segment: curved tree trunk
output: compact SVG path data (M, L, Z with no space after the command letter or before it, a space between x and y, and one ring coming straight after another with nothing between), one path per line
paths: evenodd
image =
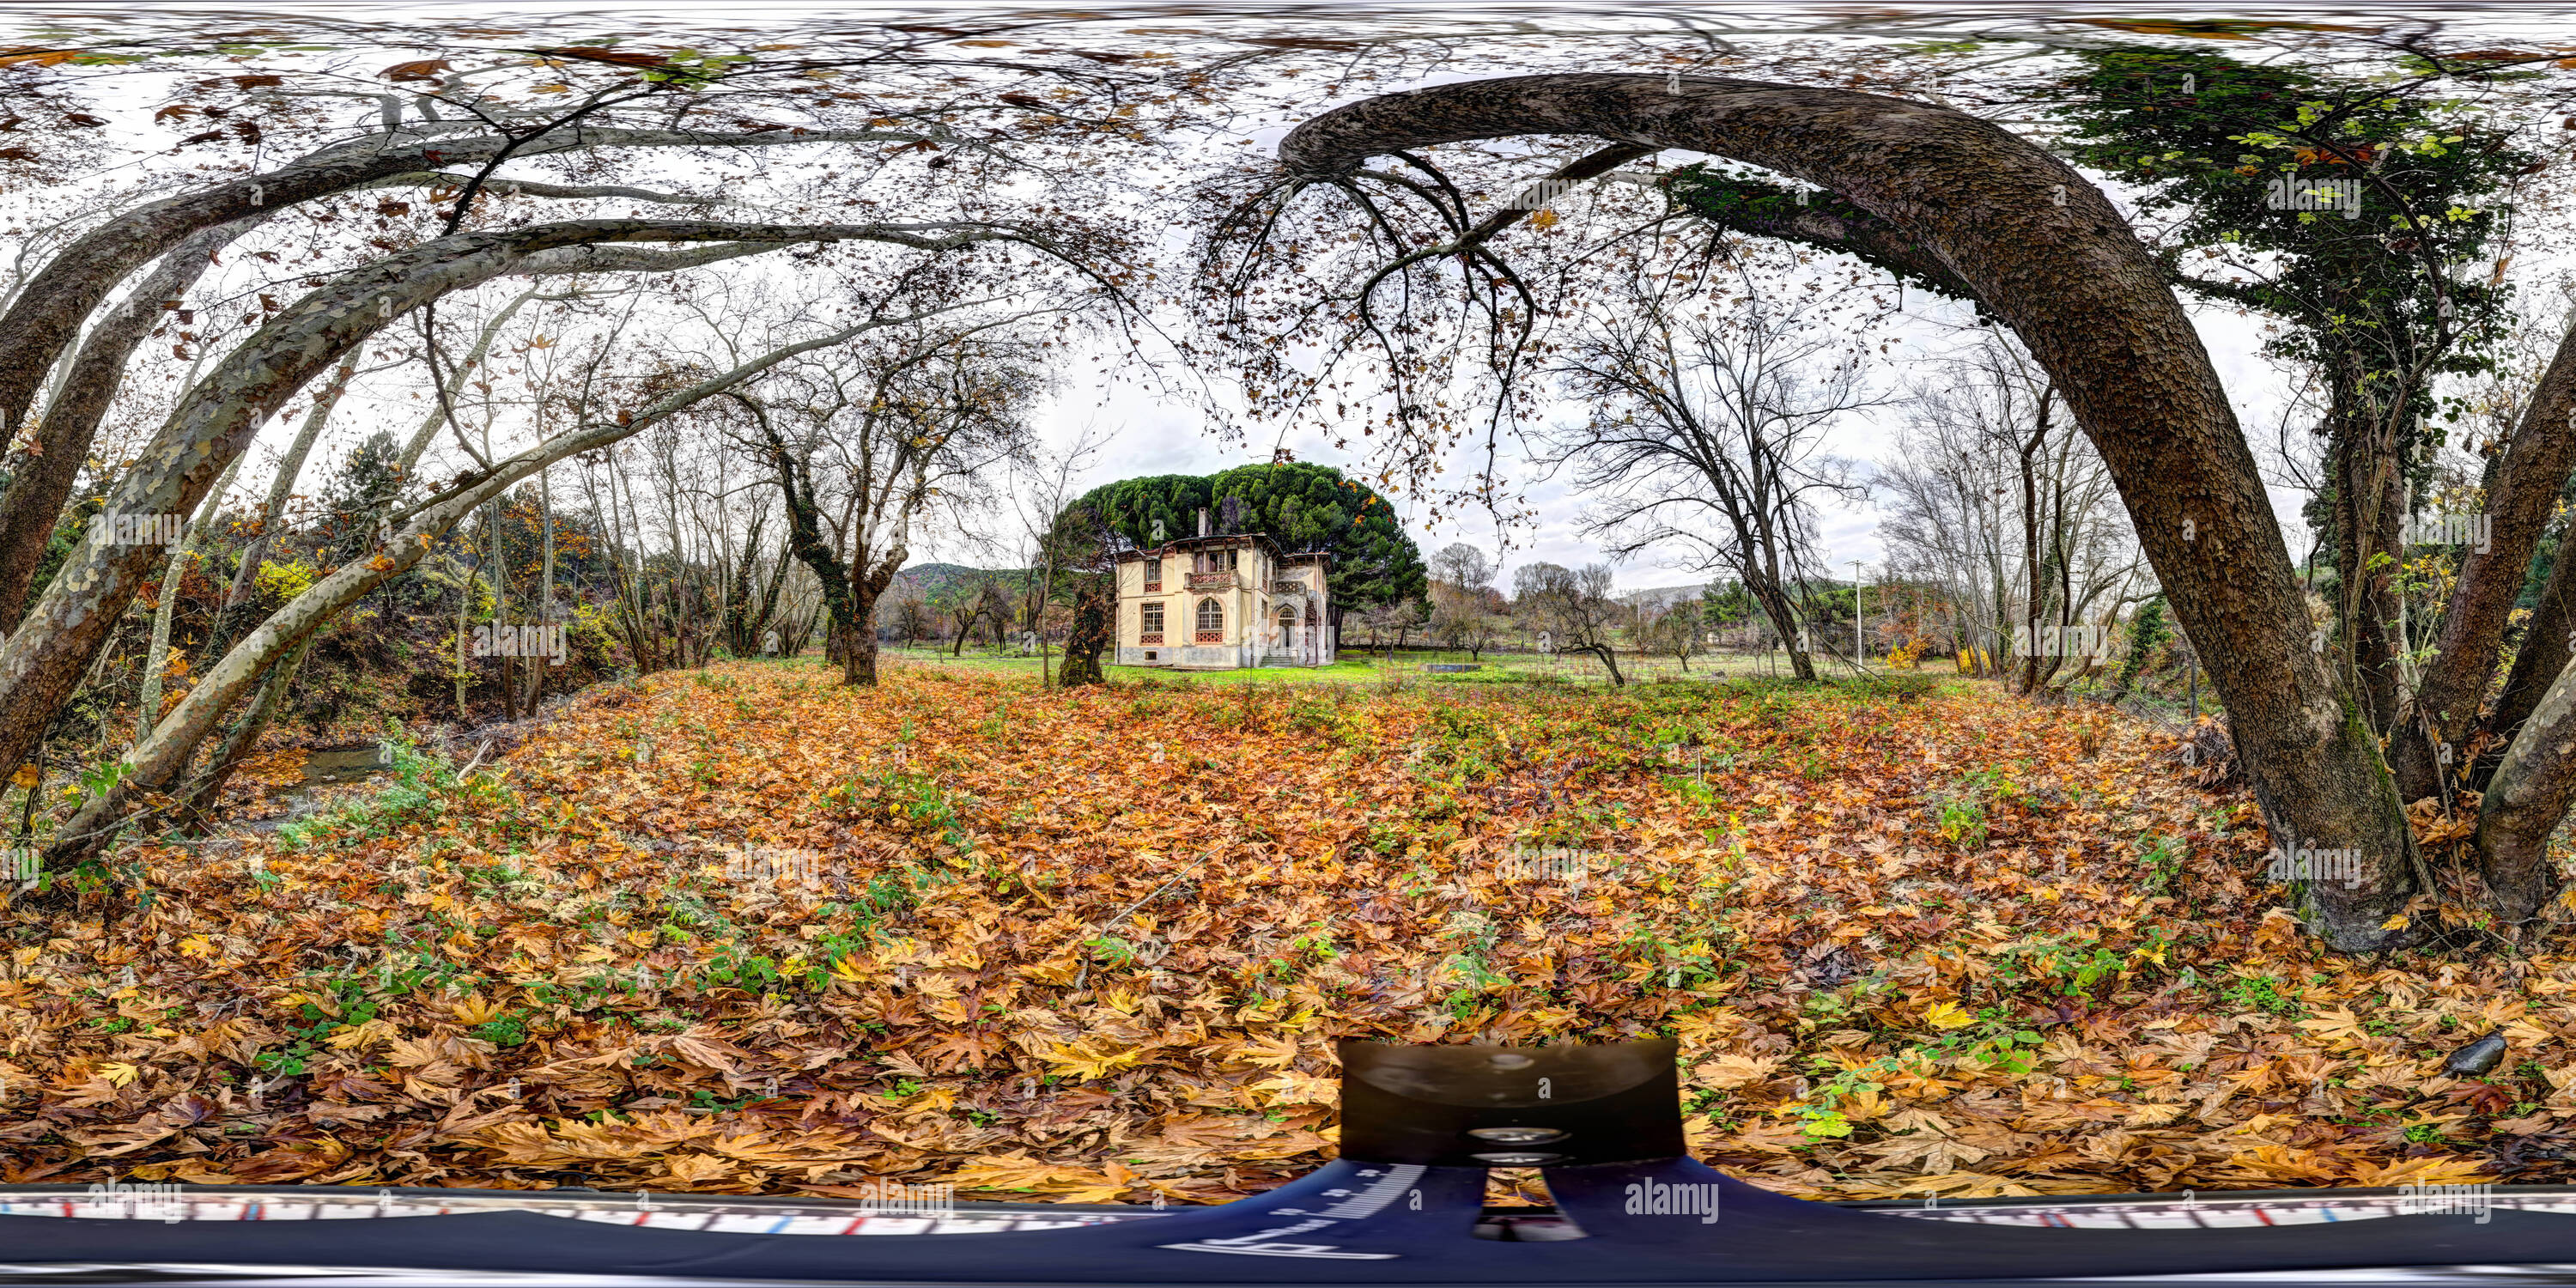
M168 308L182 300L220 250L260 221L255 218L203 230L171 250L121 305L98 324L74 358L60 397L52 401L28 445L18 454L5 494L0 494L0 634L16 630L55 525L91 447L99 423L120 389L129 359Z
M2421 932L2385 927L2415 890L2415 847L2377 742L2309 644L2305 608L2254 460L2199 338L2156 263L2109 201L2078 173L2028 141L1957 111L1864 93L1715 78L1586 74L1513 77L1460 83L1367 99L1304 122L1279 150L1293 176L1341 182L1368 157L1445 143L1537 134L1582 134L1639 146L1692 150L1749 162L1825 187L1911 237L2024 340L2105 460L2179 618L2210 661L2267 824L2283 842L2359 851L2362 877L2357 883L2299 882L2295 896L2311 928L2341 951L2373 950L2412 940Z
M1616 662L1614 650L1606 644L1585 645L1586 650L1598 657L1604 664L1614 687L1624 687L1625 679ZM1792 653L1794 657L1803 664L1805 660L1803 654ZM1801 678L1813 678L1811 672Z
M2548 840L2576 797L2576 760L2566 750L2576 744L2576 669L2564 670L2512 742L2482 797L2477 837L2481 871L2496 913L2512 924L2534 920L2556 891L2556 876L2547 854Z
M2443 745L2450 747L2454 766L2467 761L2466 745L2480 718L2479 708L2496 670L2506 622L2562 489L2576 463L2576 329L2570 329L2532 394L2524 415L2506 446L2484 501L2491 529L2484 551L2474 542L2462 551L2459 573L2439 628L2439 652L2427 668L2413 700L2417 718L2404 721L2395 736L2394 759L2402 797L2411 801L2436 793ZM2492 744L2509 744L2567 660L2565 598L2545 591L2529 622L2489 730ZM2558 575L2570 561L2562 556L2547 583L2551 591L2563 590Z

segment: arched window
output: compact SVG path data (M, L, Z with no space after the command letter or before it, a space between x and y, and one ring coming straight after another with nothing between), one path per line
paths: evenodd
M1200 600L1196 612L1196 631L1200 642L1210 642L1221 639L1224 629L1224 611L1220 602L1213 597Z

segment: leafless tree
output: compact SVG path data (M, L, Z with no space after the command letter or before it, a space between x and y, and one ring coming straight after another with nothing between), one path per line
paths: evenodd
M1589 416L1551 431L1545 461L1573 466L1575 485L1591 498L1589 528L1619 558L1650 548L1682 550L1695 572L1722 569L1745 585L1787 645L1796 677L1813 681L1815 666L1800 640L1799 589L1819 574L1817 502L1863 495L1852 464L1823 450L1824 433L1845 415L1886 402L1868 389L1862 366L1865 349L1845 333L1823 330L1816 305L1774 295L1751 264L1741 263L1705 296L1669 273L1640 272L1621 306L1596 311L1551 367Z
M1889 516L1882 528L1892 570L1945 588L1955 638L1973 643L2027 693L2048 685L2071 658L2081 671L2098 665L2107 647L2108 623L2145 572L2114 487L2098 455L2064 415L2043 372L2008 338L1985 334L1918 384L1892 459L1877 472Z
M1617 663L1617 635L1630 616L1627 608L1612 598L1613 571L1608 564L1593 563L1578 571L1542 561L1521 567L1515 574L1515 603L1526 629L1547 632L1556 651L1588 653L1602 661L1614 687L1623 687L1626 680Z
M1492 645L1503 624L1493 609L1495 568L1480 549L1461 543L1453 543L1434 554L1428 562L1431 615L1427 627L1432 637L1448 648L1468 651L1473 659L1481 660L1481 650Z
M736 395L785 501L793 551L820 579L847 685L876 683L875 601L909 558L918 523L933 509L955 510L973 500L997 470L1028 457L1031 441L1027 410L1045 386L1035 341L1007 330L1035 316L1025 312L959 329L927 317L904 331L856 348L839 361L803 363L777 395Z

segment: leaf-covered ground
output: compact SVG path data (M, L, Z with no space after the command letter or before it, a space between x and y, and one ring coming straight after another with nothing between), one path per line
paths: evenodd
M1062 1200L1226 1199L1311 1167L1332 1147L1336 1036L1411 1042L1678 1036L1694 1148L1757 1182L1804 1196L1859 1197L2562 1179L2576 1097L2576 959L2354 961L2321 955L2265 893L2261 831L2243 800L2195 791L2150 730L1963 686L1927 697L1655 686L1625 691L1132 688L1058 696L989 675L897 666L881 691L853 694L803 662L731 665L596 689L466 785L417 755L361 805L269 835L139 854L140 893L0 912L0 1180L402 1184L846 1193L876 1177ZM2442 1056L2492 1029L2511 1049L2484 1079L2441 1077Z

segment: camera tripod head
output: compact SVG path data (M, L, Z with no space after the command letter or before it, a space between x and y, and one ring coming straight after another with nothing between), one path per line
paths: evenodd
M1573 1166L1680 1158L1686 1151L1678 1104L1677 1043L1662 1038L1609 1044L1520 1047L1455 1045L1405 1046L1346 1040L1338 1045L1343 1068L1340 1157L1349 1161L1450 1167Z

